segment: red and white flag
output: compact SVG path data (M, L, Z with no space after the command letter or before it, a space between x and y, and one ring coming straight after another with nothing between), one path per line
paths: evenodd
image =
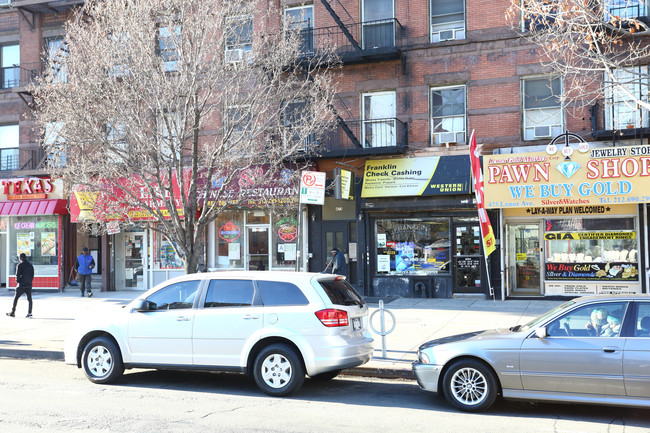
M475 135L473 129L470 139L470 157L473 182L476 198L484 250L486 257L490 255L496 249L495 244L495 237L488 217L486 212L484 200L484 183L480 159L480 153L477 147Z

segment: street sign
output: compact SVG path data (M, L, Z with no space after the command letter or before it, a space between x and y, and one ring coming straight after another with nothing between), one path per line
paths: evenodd
M300 203L305 204L324 205L324 197L326 178L326 173L322 172L308 171L303 171L301 174L300 197Z

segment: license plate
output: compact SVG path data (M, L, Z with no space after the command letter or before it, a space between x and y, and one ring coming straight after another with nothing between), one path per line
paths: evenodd
M352 320L353 330L356 331L360 330L362 327L360 318L353 318Z

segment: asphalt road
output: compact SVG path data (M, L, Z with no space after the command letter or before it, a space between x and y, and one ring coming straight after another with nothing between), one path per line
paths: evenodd
M433 395L420 390L415 382L408 380L391 380L343 377L327 382L308 380L298 393L288 398L273 398L261 393L251 380L242 375L138 370L128 371L116 385L95 385L86 380L81 369L54 361L0 359L0 431L9 433L38 432L56 433L61 432L306 432L470 432L520 433L524 432L647 433L650 429L650 410L629 409L581 405L531 404L520 402L498 402L488 413L470 414L458 412Z

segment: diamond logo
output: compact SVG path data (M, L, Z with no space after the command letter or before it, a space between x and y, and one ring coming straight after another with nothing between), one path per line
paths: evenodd
M565 161L557 165L557 169L568 178L572 178L570 177L577 172L581 166L581 165L574 161L570 160L569 161Z

